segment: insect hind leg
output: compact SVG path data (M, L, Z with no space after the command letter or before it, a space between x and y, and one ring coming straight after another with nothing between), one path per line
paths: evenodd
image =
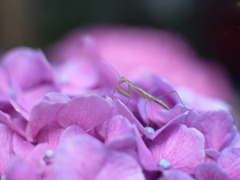
M175 93L176 93L177 96L182 105L185 107L185 106L180 97L178 93L176 92L178 91L173 90L175 91L171 91L165 94L161 95L157 97L159 99L164 97L170 94Z

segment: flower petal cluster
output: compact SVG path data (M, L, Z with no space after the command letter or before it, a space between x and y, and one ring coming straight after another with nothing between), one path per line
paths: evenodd
M115 88L120 85L125 91L129 87L127 83L119 84L119 75L111 66L99 57L91 39L86 38L81 41L82 45L80 57L65 61L61 61L50 64L42 51L24 47L13 49L3 55L0 67L1 78L0 93L0 169L1 179L18 180L29 178L34 180L43 179L47 180L58 179L89 179L106 180L114 179L119 180L170 179L237 179L240 175L240 137L230 113L224 110L212 111L199 111L190 107L186 107L174 93L165 96L161 99L170 109L166 109L159 104L144 97L141 91L134 89L131 97L126 97ZM162 95L174 90L173 86L153 73L133 83L155 97Z

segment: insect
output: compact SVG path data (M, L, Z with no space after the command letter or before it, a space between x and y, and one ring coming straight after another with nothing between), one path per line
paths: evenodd
M146 99L151 100L157 103L163 107L168 110L170 109L168 105L156 97L155 97L152 95L145 91L141 88L135 84L125 78L126 77L120 76L119 83L120 84L116 86L116 89L122 94L128 97L132 97L132 90L134 90ZM126 90L125 90L120 86L119 85L125 82L126 84L127 82L128 88L127 92ZM173 92L174 91L172 91L168 93L164 95L164 96Z
M107 70L111 71L113 76L110 76L110 78L118 81L118 85L115 86L113 94L117 89L119 93L128 97L132 97L134 91L144 98L148 100L153 101L160 105L167 110L170 110L170 107L164 102L159 99L160 98L172 93L176 92L177 91L172 91L165 94L161 96L157 97L154 96L144 90L135 84L119 74L111 65L104 60L102 58L101 64L100 62L101 67L103 64L104 68L105 69L109 69ZM119 85L123 83L126 83L128 87L127 90L126 90ZM105 70L104 72L106 72Z

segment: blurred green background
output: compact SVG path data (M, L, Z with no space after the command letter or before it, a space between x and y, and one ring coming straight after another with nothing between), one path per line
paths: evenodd
M240 68L240 0L213 0L209 1L205 0L141 0L92 0L84 1L70 0L66 1L62 0L0 0L0 49L1 53L12 47L23 45L45 49L50 44L74 28L94 23L108 23L123 24L141 26L148 26L163 29L181 34L201 57L213 61L217 61L225 66L229 72L233 81L237 88L239 88Z

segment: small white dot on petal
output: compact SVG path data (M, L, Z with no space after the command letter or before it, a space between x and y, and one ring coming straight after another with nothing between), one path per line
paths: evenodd
M60 83L62 84L66 84L68 81L68 77L65 75L61 75L60 78Z
M164 169L168 169L170 166L171 165L169 161L165 159L161 159L159 162L159 166Z
M51 158L53 155L54 154L52 150L48 150L45 152L45 156L48 158Z
M154 134L155 132L155 131L152 127L148 126L146 126L145 129L149 134Z
M10 90L9 88L9 96L12 98L16 97L16 91L15 90L11 88Z

